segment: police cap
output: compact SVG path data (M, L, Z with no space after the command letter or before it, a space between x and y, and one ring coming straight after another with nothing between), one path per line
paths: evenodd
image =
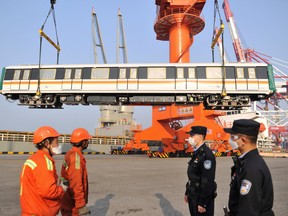
M237 133L250 136L257 137L258 135L259 130L260 126L260 123L254 120L248 119L241 119L233 121L233 125L232 128L224 128L224 131L231 134L237 134Z
M198 134L200 134L206 136L207 131L207 127L203 126L192 126L190 131L189 132L185 132L191 135Z

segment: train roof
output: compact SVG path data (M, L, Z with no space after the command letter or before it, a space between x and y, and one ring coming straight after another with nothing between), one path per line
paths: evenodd
M213 63L209 62L211 63L151 63L138 63L140 64L135 63L131 63L127 64L128 63L118 64L45 64L41 65L41 68L75 68L96 67L150 67L169 67L167 66L174 67L186 67L209 66L222 66L222 64L220 63ZM225 66L240 66L244 67L251 66L267 66L267 64L265 63L241 63L235 62L237 63L225 63L224 67ZM39 68L39 64L26 64L24 65L20 65L10 66L4 67L7 69L16 69L35 68Z

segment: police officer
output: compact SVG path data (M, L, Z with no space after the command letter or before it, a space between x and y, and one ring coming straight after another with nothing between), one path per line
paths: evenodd
M215 176L216 163L214 155L209 147L208 148L204 142L207 132L207 128L203 126L193 126L189 132L190 136L188 140L189 144L191 144L194 149L192 157L188 164L188 168L187 172L189 180L186 185L186 190L184 198L185 202L189 204L189 209L191 216L205 215L206 216L214 216L214 200L216 196L216 184L214 180Z
M231 169L231 179L229 201L230 216L238 215L253 216L255 215L260 216L273 216L274 214L272 210L273 204L273 186L270 171L262 157L259 155L256 144L260 125L257 121L247 119L234 120L232 128L225 128L224 131L231 134L229 142L233 149L239 149L241 156L233 159L234 165Z

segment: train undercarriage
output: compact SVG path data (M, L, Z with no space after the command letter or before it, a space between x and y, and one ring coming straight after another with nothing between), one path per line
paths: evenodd
M222 110L240 109L242 108L251 106L251 102L257 100L265 99L266 95L229 95L223 96L220 94L203 94L161 95L129 95L95 94L43 94L39 95L19 94L9 94L5 96L9 100L19 100L19 105L25 106L29 106L29 108L41 108L60 109L64 105L141 105L168 105L172 104L187 105L197 105L203 102L205 109Z

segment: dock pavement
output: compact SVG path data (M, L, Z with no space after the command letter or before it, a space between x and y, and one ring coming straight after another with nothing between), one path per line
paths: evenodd
M100 216L189 216L188 206L184 202L185 184L187 180L187 163L190 158L149 158L144 155L107 155L86 155L89 180L89 199L88 206L91 211L91 215ZM0 215L7 216L13 216L20 215L21 211L19 201L19 179L22 165L29 155L0 155L0 161L1 173L0 178L1 182L0 189ZM265 158L272 174L274 189L274 211L276 216L288 216L288 158ZM218 186L218 195L215 201L215 216L223 216L223 206L227 205L229 189L230 175L230 168L232 164L232 157L217 157L217 162L216 179ZM55 156L57 171L59 175L63 156Z

